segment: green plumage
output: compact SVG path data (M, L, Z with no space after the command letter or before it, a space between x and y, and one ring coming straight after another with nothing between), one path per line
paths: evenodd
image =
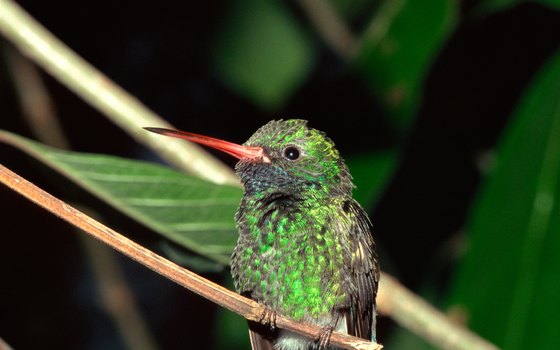
M270 121L258 130L243 146L206 136L182 131L159 128L145 128L151 132L184 139L221 150L239 159L236 170L245 190L236 218L239 230L239 238L231 259L232 274L237 291L267 306L271 310L297 320L325 327L316 341L283 330L273 329L268 325L249 322L251 343L254 350L303 350L313 348L327 349L331 332L335 330L375 341L375 301L379 278L379 270L370 222L365 212L352 198L352 179L347 167L331 140L324 133L308 127L305 120Z
M321 132L308 127L306 121L301 120L271 121L257 131L244 145L262 147L270 162L241 159L235 169L244 186L245 193L236 216L239 230L239 240L232 256L232 273L237 291L294 320L309 322L349 333L370 340L375 338L375 302L379 273L369 218L351 196L353 185L347 168L331 140ZM259 349L306 349L314 346L314 342L289 332L276 331L251 323L252 347Z

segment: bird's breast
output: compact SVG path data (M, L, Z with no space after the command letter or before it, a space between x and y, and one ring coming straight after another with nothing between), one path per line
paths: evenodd
M344 291L344 250L337 234L333 231L328 218L301 212L294 212L287 214L277 211L268 212L265 217L258 213L247 211L238 216L240 235L232 257L232 273L238 292L248 294L254 299L298 321L306 317L317 319L331 313L334 309L347 303L347 295Z

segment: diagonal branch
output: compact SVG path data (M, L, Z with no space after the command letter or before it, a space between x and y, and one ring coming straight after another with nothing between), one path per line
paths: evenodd
M174 282L210 300L219 305L237 313L249 320L259 322L261 316L265 310L264 306L233 292L173 263L143 247L53 196L21 177L4 166L0 165L0 182L52 213L84 231L115 249ZM341 333L332 333L331 344L347 349L375 350L382 349L381 345ZM311 338L316 337L321 331L321 327L307 324L299 324L279 315L276 320L276 325L281 328L296 332Z
M380 283L380 291L378 299L378 305L380 313L390 315L399 324L417 334L433 345L444 349L467 350L499 350L496 346L492 344L458 323L454 323L444 314L413 293L397 282L394 278L387 274L383 274Z

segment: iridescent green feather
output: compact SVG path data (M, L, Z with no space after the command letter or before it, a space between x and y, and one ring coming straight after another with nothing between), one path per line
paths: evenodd
M262 147L271 163L241 160L235 168L245 188L245 193L236 216L240 236L232 257L232 274L238 291L291 318L333 327L367 339L374 337L375 297L378 279L378 270L368 218L351 196L353 185L347 168L331 140L321 132L311 128L302 120L272 121L259 129L244 145ZM305 349L309 341L289 334L281 333L274 342L285 349ZM296 148L298 158L286 157L286 150ZM273 337L272 333L263 337Z

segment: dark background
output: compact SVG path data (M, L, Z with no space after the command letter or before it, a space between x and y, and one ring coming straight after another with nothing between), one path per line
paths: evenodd
M416 120L404 137L388 120L386 111L360 77L318 37L314 39L317 49L311 75L283 106L267 112L225 86L213 71L210 61L213 43L232 2L144 1L19 1L21 5L71 48L178 128L242 143L260 126L274 118L303 118L332 138L344 156L394 148L401 150L397 170L371 213L383 266L413 290L422 290L428 279L437 285L435 300L444 291L454 256L446 249L459 235L482 178L476 166L481 155L495 145L528 82L560 44L560 12L535 4L524 4L483 16L472 15L478 2L462 1L457 26L443 45L427 73ZM126 348L103 307L77 231L5 188L0 187L0 210L2 217L0 248L0 336L17 349L47 348L72 349L119 349ZM215 306L120 255L118 260L157 343L164 350L214 346ZM155 156L45 73L44 78L73 150L155 160ZM161 237L133 222L92 196L12 148L0 144L1 162L59 197L94 208L111 225L160 253ZM7 65L0 60L0 128L34 138L22 117ZM288 1L288 7L296 19L312 30L297 4ZM384 317L380 323L381 340L391 336L392 323ZM358 16L351 25L360 29L368 18ZM206 276L225 284L222 272ZM4 40L0 40L0 49L11 46ZM233 166L232 159L221 158Z

